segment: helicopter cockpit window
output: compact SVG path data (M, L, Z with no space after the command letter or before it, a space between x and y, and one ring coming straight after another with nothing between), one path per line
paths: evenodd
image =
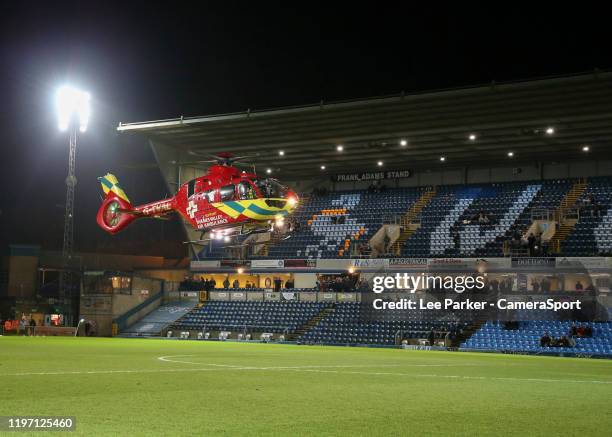
M285 198L288 190L274 179L259 179L255 181L255 182L261 193L263 197L270 198Z
M213 189L213 190L204 191L203 193L204 199L206 199L209 203L213 203L215 200L215 194L216 190Z
M229 201L234 200L235 194L235 186L232 184L228 185L227 185L220 188L220 195L221 201Z
M190 181L189 181L188 185L187 196L188 198L192 196L194 194L196 181L195 179Z
M249 200L254 199L257 197L255 191L253 187L250 183L246 181L243 181L238 184L238 190L239 196L241 200Z

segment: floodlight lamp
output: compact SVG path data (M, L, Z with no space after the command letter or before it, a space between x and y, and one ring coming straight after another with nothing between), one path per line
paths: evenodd
M70 86L63 86L58 89L56 96L56 108L58 116L58 126L61 131L66 131L69 127L73 117L78 117L79 129L82 132L86 132L91 112L90 105L90 94L86 92L77 89Z

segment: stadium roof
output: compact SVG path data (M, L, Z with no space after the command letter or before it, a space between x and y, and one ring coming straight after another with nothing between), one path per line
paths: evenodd
M398 95L294 107L198 117L191 117L136 123L120 123L118 131L143 134L155 144L165 145L186 152L181 157L196 155L229 151L237 155L258 154L252 161L257 165L272 168L280 177L321 175L321 165L325 165L327 174L381 169L376 162L382 161L385 169L429 168L437 170L440 166L497 165L509 161L508 152L514 152L513 162L556 161L584 158L583 146L590 146L589 157L600 157L607 154L612 140L612 72L594 72L589 74L524 81L431 92ZM342 153L337 150L338 144L343 146ZM446 158L444 163L440 162L441 155Z

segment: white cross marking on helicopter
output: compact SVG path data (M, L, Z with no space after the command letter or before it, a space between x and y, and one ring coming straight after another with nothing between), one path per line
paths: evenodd
M186 211L190 218L194 219L195 214L198 210L198 208L194 201L192 199L189 203L187 208Z

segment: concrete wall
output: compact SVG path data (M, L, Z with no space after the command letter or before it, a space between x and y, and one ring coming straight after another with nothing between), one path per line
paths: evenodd
M316 274L312 273L294 273L294 284L295 288L314 288L316 285L317 278Z
M182 281L189 272L188 268L182 268L180 269L140 269L134 270L134 274L141 277L146 277L164 280L164 281L169 282L178 282Z
M80 317L96 322L98 336L110 336L112 332L112 326L113 314L112 305L113 295L107 294L101 294L97 295L87 295L81 297L80 306Z
M80 314L82 318L95 321L97 325L97 335L102 336L112 336L112 324L116 323L120 330L134 323L155 309L162 303L163 282L156 279L136 277L132 278L132 294L88 294L81 297Z
M10 256L8 263L8 278L7 295L20 298L32 298L35 294L37 283L38 256Z

